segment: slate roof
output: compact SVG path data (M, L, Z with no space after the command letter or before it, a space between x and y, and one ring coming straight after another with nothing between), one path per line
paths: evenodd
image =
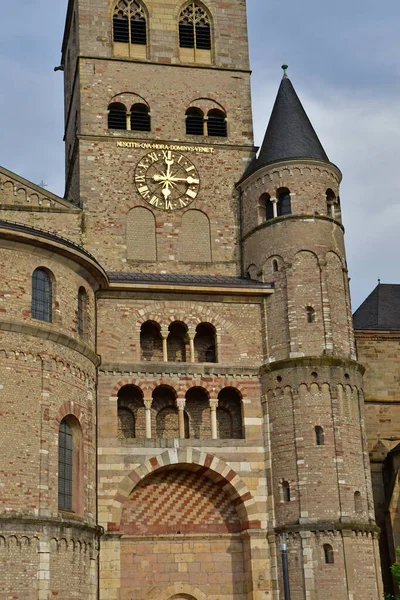
M224 276L194 275L168 274L136 273L138 272L108 272L108 275L110 283L138 283L159 284L189 286L187 285L200 286L233 287L242 288L269 289L273 288L272 284L264 283L250 279L234 277Z
M358 330L400 330L400 284L378 284L377 286L356 311L353 316L354 329Z
M315 159L320 161L329 162L328 157L313 127L289 78L285 74L280 86L257 162L254 171L270 163L292 159Z

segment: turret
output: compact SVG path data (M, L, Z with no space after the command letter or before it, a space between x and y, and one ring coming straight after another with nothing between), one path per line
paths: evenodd
M310 590L322 584L325 597L360 597L377 598L380 591L379 575L375 563L364 564L362 556L373 556L377 551L369 466L365 442L362 394L362 367L356 362L347 269L339 199L340 171L329 159L285 71L260 153L240 184L243 222L243 265L247 276L274 283L275 293L266 300L265 355L261 371L266 447L270 449L271 466L267 473L271 511L271 524L278 551L280 534L285 533L289 536L289 566L291 585L294 591L305 585ZM312 570L300 575L299 564ZM340 576L344 563L346 567L346 577Z

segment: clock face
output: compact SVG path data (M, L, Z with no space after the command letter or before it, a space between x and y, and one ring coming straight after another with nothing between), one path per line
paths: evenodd
M199 175L192 162L182 154L176 152L164 151L153 151L142 158L136 168L134 178L138 191L143 199L152 206L161 210L176 210L185 208L194 201L198 194L200 185Z

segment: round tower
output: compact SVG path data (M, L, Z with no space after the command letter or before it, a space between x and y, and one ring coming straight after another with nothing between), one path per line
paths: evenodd
M375 524L368 457L365 440L362 381L363 369L356 359L339 192L341 173L329 160L285 71L259 156L239 185L242 199L243 267L247 276L274 283L275 293L265 300L265 357L261 370L266 446L269 456L267 479L272 550L277 558L277 588L283 591L280 544L284 533L288 541L289 575L292 598L366 598L376 600L382 596L377 541L378 530Z
M93 600L97 597L97 569L98 541L101 530L97 525L96 490L96 368L99 360L95 350L95 291L107 281L104 271L90 255L71 241L45 231L0 220L1 292L1 314L0 374L1 406L0 435L2 443L0 476L0 587L5 597L46 600L51 597Z

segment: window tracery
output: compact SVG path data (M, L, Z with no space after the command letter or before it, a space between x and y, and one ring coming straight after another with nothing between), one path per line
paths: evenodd
M179 43L180 49L186 50L186 52L181 52L181 59L190 62L198 62L211 63L211 50L212 46L211 37L211 20L205 9L197 2L190 2L182 11L179 18Z
M113 17L113 30L114 52L117 55L131 56L142 59L145 55L136 46L147 47L147 22L145 10L141 3L136 0L119 0L115 5ZM125 46L124 49L121 45Z

